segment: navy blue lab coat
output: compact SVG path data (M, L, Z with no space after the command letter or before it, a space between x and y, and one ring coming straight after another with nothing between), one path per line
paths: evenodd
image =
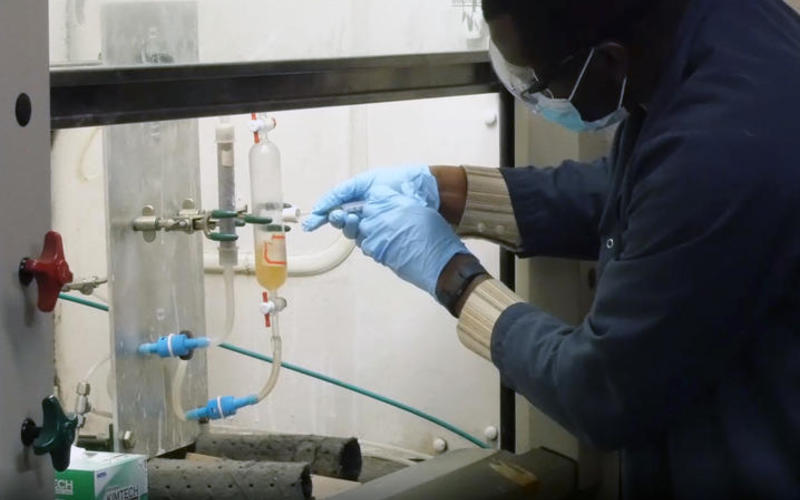
M694 0L682 20L672 54L649 108L636 111L619 129L611 155L590 165L568 161L553 169L503 169L523 240L521 256L539 255L599 260L599 278L593 307L580 326L569 325L529 304L517 304L504 312L493 330L492 357L504 381L581 439L601 449L622 449L624 498L800 498L800 19L780 0Z

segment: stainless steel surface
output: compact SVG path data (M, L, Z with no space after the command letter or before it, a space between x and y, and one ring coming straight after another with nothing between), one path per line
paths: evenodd
M135 447L136 441L132 430L125 430L122 434L121 440L124 450L131 450Z
M77 429L83 428L86 422L86 415L93 409L88 397L91 392L91 386L88 382L82 381L76 385L76 401L74 409L75 415L78 419Z
M142 235L145 241L149 243L154 241L156 237L156 233L160 230L159 223L159 218L155 214L155 208L151 205L146 205L141 212L142 215L134 219L132 225L132 229L143 233Z
M123 67L53 70L51 74L52 128L64 128L186 118L241 113L342 105L347 105L495 92L500 88L486 54L481 52L393 56L318 60L203 65L179 64L164 66Z
M171 232L181 232L192 235L196 232L202 232L205 236L210 237L210 232L218 226L217 222L211 218L211 213L198 209L193 199L187 199L182 202L180 211L173 215L158 216L153 205L147 205L141 210L142 215L135 218L131 224L131 230L141 232L145 241L149 243L155 241L156 233L160 231Z
M50 194L48 60L48 2L26 0L3 0L0 4L0 140L0 224L7 232L0 247L0 402L0 498L52 498L54 491L53 467L49 456L35 456L31 447L24 447L20 438L21 424L26 417L42 424L42 400L52 393L54 381L53 346L53 316L36 310L37 286L22 289L16 276L20 258L38 256L42 249L43 239L51 224ZM29 123L23 127L17 123L15 112L19 95L23 92L29 96L33 108ZM69 258L69 242L65 243Z
M72 282L64 286L62 290L65 292L78 291L85 295L91 295L95 289L102 285L107 283L107 278L102 278L95 276L91 278L78 280Z
M119 439L114 443L115 449L153 455L180 448L193 442L199 431L198 423L182 421L171 405L171 382L178 360L139 356L137 349L143 342L154 342L160 335L189 330L200 336L205 333L204 296L202 270L202 235L159 233L151 245L143 241L140 234L132 230L131 223L146 205L152 205L154 213L179 214L186 199L200 200L198 134L196 121L183 121L114 126L104 129L104 149L107 188L109 273L111 297L112 364L116 389L114 423ZM103 11L103 51L120 59L109 63L131 64L140 60L145 40L180 63L196 59L196 45L179 41L196 36L196 11L192 2L107 3ZM208 396L205 352L196 352L188 367L181 395L184 410L204 404ZM178 26L193 26L194 32L162 40L156 36ZM117 44L128 52L107 47ZM129 430L133 439L123 439Z

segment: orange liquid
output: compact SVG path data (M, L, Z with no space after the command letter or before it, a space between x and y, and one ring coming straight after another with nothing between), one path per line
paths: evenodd
M285 236L281 233L267 233L264 240L256 244L256 274L257 280L262 287L269 291L273 292L277 290L287 281L288 273L286 262L286 247Z

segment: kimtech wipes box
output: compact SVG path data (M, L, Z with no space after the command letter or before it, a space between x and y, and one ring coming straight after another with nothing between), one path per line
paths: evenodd
M73 446L69 469L56 473L55 486L55 499L60 500L135 500L148 498L147 487L146 456L115 453L91 452Z

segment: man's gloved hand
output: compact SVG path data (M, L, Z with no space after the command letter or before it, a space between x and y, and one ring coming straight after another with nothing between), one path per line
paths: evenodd
M393 270L399 277L426 291L436 299L436 285L442 271L451 258L458 254L469 254L467 248L445 220L433 207L425 206L417 199L397 192L384 186L377 186L370 190L360 216L346 213L345 218L359 219L355 239L364 254ZM408 194L409 189L406 185L402 190ZM331 221L336 226L339 222Z
M343 204L366 200L372 189L379 187L385 187L398 192L402 190L426 206L435 210L439 209L440 202L437 182L428 165L415 165L411 166L371 169L340 184L322 197L312 210L312 214L304 221L303 226L304 231L314 231L329 221L329 213ZM352 224L345 232L351 239L356 236L352 233L355 229Z

